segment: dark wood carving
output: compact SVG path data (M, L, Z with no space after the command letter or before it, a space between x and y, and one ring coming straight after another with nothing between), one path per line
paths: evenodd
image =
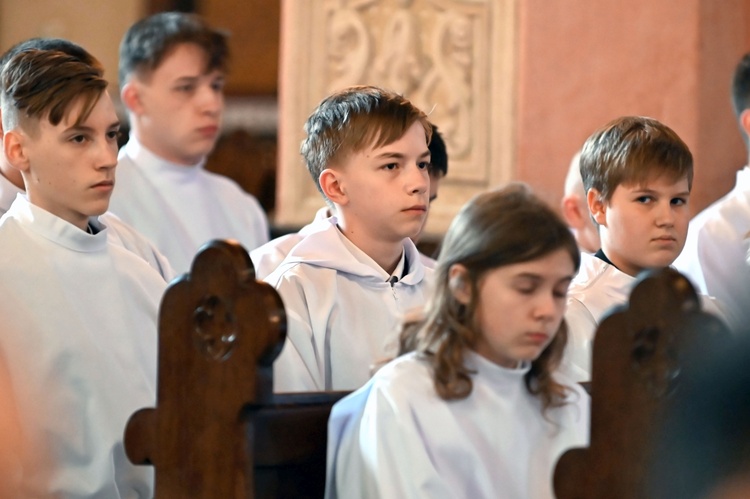
M215 241L204 246L194 260L191 271L170 285L162 301L159 322L159 354L157 406L137 411L128 422L125 434L126 453L132 462L155 466L155 498L160 499L183 498L322 497L324 486L327 418L333 403L344 394L337 393L272 395L272 364L283 346L286 323L282 300L271 286L255 280L253 268L246 250L236 243Z
M723 323L715 317L700 310L700 302L692 286L686 278L672 269L664 269L646 276L633 290L628 304L613 313L601 323L594 340L591 391L591 438L589 447L569 450L558 461L554 476L554 489L558 499L627 499L647 497L648 464L652 458L654 435L671 395L679 383L682 362L695 350L717 341L727 341L729 333Z

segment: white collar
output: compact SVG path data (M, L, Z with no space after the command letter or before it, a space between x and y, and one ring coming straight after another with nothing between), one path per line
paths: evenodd
M384 282L390 282L392 276L396 276L399 281L403 275L405 264L405 253L402 248L401 256L396 268L392 274L388 274L377 262L351 241L342 233L340 229L336 225L336 230L344 245L354 258L356 260L360 263L371 267L380 273Z
M95 234L90 234L65 220L37 206L30 203L24 194L19 194L14 201L7 213L6 217L15 219L25 228L55 243L72 250L80 252L89 252L100 251L107 246L108 232L105 226L97 221L95 217L90 218L90 222L102 229Z

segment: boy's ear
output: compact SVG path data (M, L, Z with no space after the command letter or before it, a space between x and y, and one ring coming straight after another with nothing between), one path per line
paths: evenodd
M333 169L329 168L322 171L319 177L319 182L322 190L326 197L332 202L338 205L344 205L348 203L348 197L345 192L341 183L340 173Z
M739 118L740 124L743 130L746 135L750 136L750 109L746 109L741 113Z
M588 212L584 213L582 209L582 201L577 195L568 195L562 199L561 206L562 215L568 226L574 229L579 229L584 225L585 217L589 216Z
M4 133L3 136L3 151L8 162L15 168L21 171L28 171L30 163L24 143L25 137L17 130L12 130Z
M449 268L448 275L448 283L451 293L458 302L467 306L471 299L471 288L468 276L468 271L464 265L460 264L454 264Z
M587 202L590 213L596 222L600 225L606 227L606 214L607 204L598 190L592 187L587 193Z
M132 80L123 86L120 95L121 95L121 99L125 106L132 112L136 114L142 114L143 108L140 97L138 83Z

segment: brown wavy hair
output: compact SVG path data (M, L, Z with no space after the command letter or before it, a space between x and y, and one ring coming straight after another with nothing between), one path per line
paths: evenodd
M536 260L560 249L567 250L577 272L580 264L580 253L573 236L565 224L551 208L533 194L529 187L520 183L513 183L504 188L480 194L466 204L455 217L443 241L435 274L435 290L427 305L424 319L406 326L400 338L400 354L412 351L422 352L429 361L433 370L435 390L444 400L465 399L472 391L472 371L464 365L465 350L473 349L480 334L475 322L480 282L486 272L497 267ZM533 362L524 379L529 392L541 398L543 410L563 404L567 388L554 380L552 374L560 364L567 340L567 327L564 320L553 340ZM468 271L467 277L471 287L471 299L466 306L454 297L449 284L449 269L455 264L463 265Z

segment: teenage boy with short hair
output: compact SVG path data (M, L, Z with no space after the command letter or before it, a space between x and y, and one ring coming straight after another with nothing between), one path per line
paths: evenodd
M295 245L308 235L320 229L324 229L331 224L327 220L330 216L332 207L328 205L317 211L313 221L297 232L279 237L250 252L254 266L257 279L263 279L276 269ZM448 158L445 143L434 125L430 143L428 147L430 151L431 159L428 169L430 181L429 204L437 198L440 180L447 174L448 166ZM420 257L424 265L430 268L434 268L436 261L430 257L420 253ZM413 239L417 243L418 236Z
M151 240L179 273L187 271L199 247L213 238L228 238L237 240L249 251L268 241L268 224L265 214L256 199L228 178L207 171L202 167L218 138L224 105L223 90L228 51L225 34L210 27L197 15L164 11L133 24L120 44L119 75L122 101L127 108L131 129L130 140L119 153L118 187L112 198L112 211Z
M425 115L404 98L376 87L352 87L338 92L323 100L307 121L302 150L309 172L326 201L335 207L336 216L329 219L327 228L306 236L266 280L276 287L284 302L288 321L287 341L274 366L275 391L350 390L359 387L369 378L371 366L394 353L388 346L395 346L397 333L406 311L425 304L429 271L422 265L412 238L422 229L429 202L430 125Z
M110 212L106 212L97 219L108 227L108 237L110 241L127 249L146 260L168 283L174 276L174 271L165 257L143 236ZM8 60L16 54L28 50L54 50L59 51L99 70L103 73L104 69L98 61L82 47L68 40L56 38L33 38L19 43L13 46L0 57L0 71ZM7 212L16 197L25 193L25 188L21 172L9 164L4 154L0 150L0 216ZM0 118L0 142L3 134Z
M582 254L581 269L569 288L566 318L570 334L563 367L579 380L589 380L591 372L591 345L595 331L604 315L613 307L626 302L640 271L670 266L684 246L690 216L688 206L693 176L693 157L687 146L672 129L652 118L627 116L616 119L598 130L584 143L580 158L580 167L589 209L599 229L602 248L593 255ZM707 302L714 312L719 311Z
M12 56L2 69L3 153L12 166L21 171L27 195L17 197L0 222L0 322L4 326L0 342L0 358L12 381L12 403L16 408L25 446L9 459L17 469L12 486L16 497L151 497L153 493L152 469L130 465L123 448L123 429L132 412L155 403L158 306L166 284L159 274L141 258L108 240L108 230L96 218L107 210L114 183L119 123L99 65L92 65L59 51L27 50Z

